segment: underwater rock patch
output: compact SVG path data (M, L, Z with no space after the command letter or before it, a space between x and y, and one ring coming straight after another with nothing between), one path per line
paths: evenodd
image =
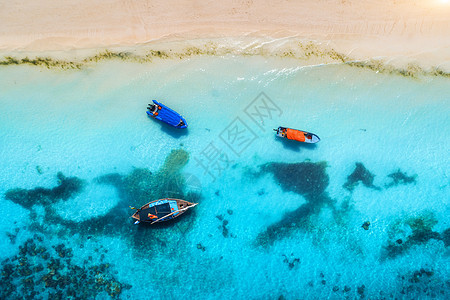
M11 244L15 244L17 236L18 232L19 234L20 228L15 228L14 231L14 233L6 232L6 234L9 239L11 243Z
M150 170L143 168L134 168L132 172L125 176L118 174L109 174L97 179L98 181L115 186L119 191L120 196L138 206L142 205L152 200L170 197L190 197L198 200L199 196L194 193L187 193L185 196L185 180L184 176L181 172L189 160L189 153L182 149L175 149L170 152L161 168L154 174Z
M283 254L282 256L284 257L283 263L287 264L290 271L291 270L296 266L296 265L300 263L300 258L294 257L294 255L292 252L290 256L293 259L290 259L287 255Z
M141 168L135 168L128 175L123 177L121 183L118 183L124 185L120 187L125 194L124 196L129 199L137 203L141 203L150 202L147 200L152 199L152 188L155 183L152 176L153 175L151 171L147 169Z
M257 246L267 247L272 245L276 241L286 237L292 232L297 229L308 229L310 222L310 216L318 215L324 206L324 205L328 205L333 209L333 201L325 193L313 198L315 200L302 205L300 207L293 211L285 213L280 221L270 225L266 230L258 234L256 241Z
M285 237L296 228L306 228L309 221L309 217L319 213L324 205L328 205L333 207L333 202L325 191L329 183L329 178L326 172L327 162L319 162L315 163L308 161L297 163L268 163L260 166L260 172L255 175L259 176L265 173L271 173L284 191L291 191L303 196L307 203L302 205L292 212L285 213L280 221L271 225L264 231L258 234L256 241L257 245L265 247L272 245L275 241Z
M367 221L366 222L365 221L361 227L365 230L369 230L370 223L371 222Z
M355 165L356 165L354 170L347 178L347 180L343 187L351 192L354 190L354 189L360 182L365 186L372 189L376 190L380 190L381 189L373 184L373 183L375 175L374 175L369 171L368 171L362 163L356 161Z
M43 237L35 235L32 239L28 239L24 244L20 246L18 254L3 261L1 266L0 295L0 299L54 299L83 298L83 299L94 298L100 294L106 292L111 299L118 299L123 290L131 288L131 285L119 282L112 274L112 265L107 263L98 265L87 265L79 266L72 263L72 249L66 247L62 244L49 246Z
M189 160L189 152L183 149L175 149L170 152L168 156L167 156L163 165L153 177L152 193L152 197L156 199L168 197L182 197L184 194L184 189L186 184L186 180L181 172Z
M388 188L396 186L402 184L402 185L411 184L416 184L416 179L417 175L415 174L411 176L409 176L405 173L398 169L397 171L392 173L388 175L392 180L392 181L384 186Z
M187 256L185 243L190 243L185 237L186 232L192 229L196 221L196 210L189 211L181 218L156 226L134 226L129 218L132 212L128 206L139 204L137 198L145 203L155 199L146 197L154 197L161 193L163 197L167 197L166 188L154 185L180 178L174 184L179 197L192 202L199 202L201 194L185 191L182 170L190 155L184 151L173 151L162 168L154 172L142 169L134 169L128 174L113 173L100 176L94 180L93 184L102 184L115 186L120 201L105 215L88 219L82 222L75 222L61 218L56 212L52 201L46 201L43 208L30 206L30 223L26 229L30 232L38 232L45 236L51 236L69 240L76 233L79 237L81 251L88 248L84 241L108 235L120 238L137 257L149 258L155 253L168 253L173 260L184 261ZM72 250L62 245L55 244L54 248L34 238L33 244L26 244L25 256L19 255L4 262L0 271L0 299L102 299L107 298L120 299L122 291L130 286L117 280L114 276L114 271L102 253L87 253L84 265L75 265ZM69 197L71 189L44 189L46 197ZM17 199L26 203L25 199L36 204L34 197L42 197L39 189L37 194L35 190L18 189L25 197ZM153 281L158 281L157 286L163 286L167 278L167 274L162 274ZM66 177L61 176L62 186L67 186ZM97 256L99 263L92 263ZM17 267L22 263L28 267ZM10 190L12 197L17 195ZM146 186L149 181L152 186ZM45 251L39 248L43 246Z
M357 293L359 294L360 298L364 298L365 296L365 290L366 288L364 284L358 287L357 288Z
M293 212L286 213L280 221L268 226L266 230L258 234L256 240L256 244L260 246L267 247L273 245L274 242L287 236L292 230L302 226L305 227L305 225L308 221L308 217L313 213L311 205L305 205L307 204L301 206Z
M445 230L444 231L442 234L442 238L446 247L450 246L450 228L449 228Z
M315 163L307 161L303 162L297 163L268 163L261 166L260 167L261 172L268 172L273 174L275 179L284 191L291 191L297 193L306 197L309 196L322 194L325 190L329 183L329 178L326 172L327 163L323 161Z
M25 208L30 209L33 205L37 204L46 206L54 203L60 200L66 201L82 190L85 184L84 181L76 177L65 177L62 172L58 172L57 175L58 181L58 185L51 189L41 187L37 187L31 190L28 190L19 188L8 190L5 194L5 199L10 200L17 204L21 205Z
M445 295L448 293L448 288L450 288L450 284L448 278L442 277L431 268L427 267L420 267L422 268L411 271L399 276L399 282L400 286L396 289L399 291L398 296L401 298L407 297L409 299L429 299L431 298L446 299Z
M189 153L181 149L179 150L173 150L166 159L164 164L157 172L153 173L147 169L135 168L129 175L109 174L97 178L97 182L105 184L110 184L116 187L121 201L104 216L96 218L80 223L69 224L65 223L66 226L70 226L72 231L80 230L85 234L95 234L99 233L103 234L114 235L122 234L131 239L131 246L139 252L147 253L153 249L161 250L166 248L169 243L175 242L191 228L192 223L195 219L196 211L190 211L184 214L182 218L177 219L170 222L149 226L143 225L130 227L130 204L137 207L153 200L174 196L167 192L166 188L172 184L171 191L176 191L176 196L191 202L199 202L201 196L194 192L185 193L184 175L180 172L187 163L189 158ZM130 230L136 232L130 235ZM148 240L155 241L149 244ZM155 229L159 230L147 230L150 228Z
M204 246L200 243L197 244L197 249L198 249L204 252L205 250L206 252L206 247Z
M432 229L438 222L433 213L429 212L425 212L416 217L409 217L403 220L398 220L391 225L388 232L389 239L386 246L384 248L383 258L394 258L402 254L413 246L416 245L426 244L431 239L442 240L441 235L437 232L433 231ZM398 239L398 235L402 235L402 239Z
M231 237L235 238L236 236L231 233L232 234L230 234L228 226L229 222L228 220L224 219L224 215L223 214L215 216L217 219L223 223L217 227L222 233L223 237L228 238L226 237Z
M148 254L153 249L160 249L173 240L177 241L191 228L196 216L196 211L189 211L183 217L166 224L151 227L159 230L150 230L145 226L132 226L130 219L131 214L130 205L143 205L149 201L172 196L167 193L167 187L176 179L176 183L172 190L176 190L179 197L191 202L199 202L201 196L193 192L185 193L184 178L181 171L189 159L189 154L183 150L173 150L168 156L163 167L154 174L147 169L136 168L126 175L114 173L100 176L94 180L94 184L102 184L111 185L116 188L120 200L105 215L93 217L81 222L77 222L62 218L51 204L62 199L67 200L84 187L84 181L74 177L66 177L58 172L59 185L52 189L37 188L29 190L23 189L14 189L7 191L5 198L26 207L31 209L29 230L64 237L77 233L83 236L102 235L125 236L123 237L130 240L130 244L136 251ZM44 208L43 215L30 208L35 204L42 204ZM155 242L149 244L146 240L151 240Z
M36 172L37 170L38 174L42 175L43 173L42 166L41 168L38 164L36 167Z

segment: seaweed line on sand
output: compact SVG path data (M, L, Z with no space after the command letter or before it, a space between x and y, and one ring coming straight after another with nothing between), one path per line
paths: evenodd
M241 48L226 46L219 46L219 44L212 42L208 42L195 46L189 46L179 50L172 49L170 46L164 49L147 49L137 54L135 50L121 51L115 51L106 49L97 53L97 54L73 61L39 56L31 58L27 56L23 57L5 56L0 60L0 65L30 65L42 67L49 69L60 69L64 70L77 69L81 69L99 61L118 60L139 63L150 63L157 59L185 59L196 56L222 56L226 55L247 56L255 56L289 58L303 61L318 62L328 64L344 64L348 66L370 70L379 73L396 75L411 78L418 78L421 76L430 76L450 78L450 73L436 67L425 69L415 64L411 63L403 67L396 67L387 63L381 59L357 60L337 51L331 47L310 41L307 42L298 42L293 46L277 49L275 50L260 44L255 44Z

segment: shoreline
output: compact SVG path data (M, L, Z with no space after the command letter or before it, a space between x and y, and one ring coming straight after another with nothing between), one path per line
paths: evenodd
M169 41L161 41L132 46L112 47L50 51L16 51L0 52L0 66L15 65L31 65L43 67L50 69L81 69L101 61L112 60L119 60L137 63L151 63L155 60L175 59L180 60L198 56L214 56L218 57L231 56L259 56L269 58L291 59L301 66L314 66L328 64L342 64L354 67L369 69L376 72L387 73L415 78L421 76L440 76L450 78L450 61L442 62L440 54L431 52L407 57L401 55L389 57L384 56L360 58L352 53L348 55L335 49L332 42L323 42L300 39L294 37L273 39L269 38L247 37L239 38L201 39Z
M327 53L334 52L346 58L342 61L381 61L396 68L406 68L410 65L416 65L424 70L437 69L450 73L450 18L450 2L445 0L336 0L281 1L275 4L267 0L226 0L219 3L214 1L199 3L188 0L154 0L150 2L141 0L94 0L87 3L74 3L69 0L54 1L42 0L37 3L30 0L11 0L0 12L2 23L0 30L0 58L10 56L18 59L44 57L74 61L94 56L103 51L141 53L156 51L185 53L188 48L198 48L201 54L208 53L244 55L282 56L284 52L289 56L301 58L307 55L321 57L317 52L325 52L325 58L321 63L329 63Z

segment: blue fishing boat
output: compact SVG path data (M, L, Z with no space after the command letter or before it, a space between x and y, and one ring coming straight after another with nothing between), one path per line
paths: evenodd
M153 99L153 104L149 104L147 108L147 115L154 118L162 121L174 127L179 128L187 128L187 123L185 119L181 115L165 105Z

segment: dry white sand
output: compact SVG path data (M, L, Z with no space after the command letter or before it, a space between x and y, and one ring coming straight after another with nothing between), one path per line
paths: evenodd
M227 38L234 41L244 38L284 39L313 40L320 43L330 43L335 50L358 59L365 59L377 57L404 57L428 62L433 65L444 65L450 63L450 0L224 0L93 0L85 1L63 0L9 0L0 5L0 50L4 53L27 51L44 51L78 49L94 49L118 46L133 47L139 44L153 44L168 41L179 41L199 39Z

